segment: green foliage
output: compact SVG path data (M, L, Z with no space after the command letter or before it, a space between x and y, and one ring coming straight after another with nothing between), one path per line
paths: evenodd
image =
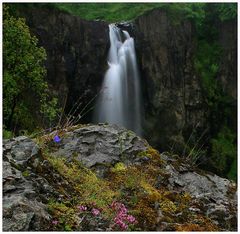
M229 178L232 179L236 180L236 157L237 153L236 148L236 137L234 133L228 128L227 127L223 127L218 134L216 138L212 139L211 144L212 142L212 158L213 164L219 172L220 173L224 175L224 174L228 174Z
M51 156L51 152L56 151L49 146L49 141L41 144L43 156L53 167L53 175L59 174L61 176L53 176L53 182L49 176L48 181L53 183L56 190L62 194L61 201L52 198L48 203L48 208L52 218L51 230L58 231L83 231L96 230L99 225L101 229L111 231L120 231L116 223L117 212L114 208L114 203L121 203L126 209L128 214L134 216L138 222L129 224L127 231L136 231L155 230L156 225L160 222L167 222L173 224L173 230L175 230L176 216L177 218L178 228L185 232L189 228L184 225L189 224L193 225L197 223L199 228L203 231L218 231L217 227L210 220L207 222L200 222L208 218L203 215L199 214L194 215L189 208L193 205L191 196L187 193L176 193L176 191L170 191L167 187L169 175L166 169L166 161L164 161L158 151L150 147L146 151L139 153L139 157L143 157L147 156L150 159L142 165L125 165L120 162L115 164L114 167L108 165L106 169L107 172L105 177L99 178L94 172L84 166L75 159L55 157ZM163 215L157 219L158 215L156 206L160 206ZM93 209L98 209L99 215L93 215ZM197 227L192 227L192 230L197 230ZM52 134L47 138L52 139ZM56 183L56 177L60 180Z
M174 22L179 22L179 19L185 18L192 19L198 22L202 20L203 13L203 8L204 4L200 3L180 3L182 4L176 3L167 4L165 3L96 3L89 3L71 4L57 3L53 5L57 8L81 17L88 20L97 19L105 20L109 22L117 22L121 21L132 20L141 15L151 10L156 8L165 9L169 14Z
M24 177L28 177L30 174L28 170L26 170L22 172L22 174Z
M216 43L212 44L208 43L206 40L202 40L198 42L198 46L195 63L195 67L202 80L202 83L203 89L207 98L206 100L209 106L211 106L214 104L212 103L217 97L218 88L217 86L216 77L219 67L219 59L221 54L221 50L220 46Z
M221 20L224 21L233 19L237 17L237 3L219 3L218 5L218 9L219 15Z
M72 231L72 229L77 228L77 224L76 226L77 220L76 211L72 208L74 207L69 206L69 204L57 202L50 200L48 206L49 212L51 213L54 218L56 218L59 223L54 229L58 230L67 231Z
M91 20L104 20L110 22L115 22L132 20L141 15L153 9L160 8L166 10L174 21L175 23L179 23L179 19L191 19L196 23L197 27L201 25L205 17L205 12L204 8L211 5L214 10L214 14L217 13L222 21L228 20L236 17L237 13L237 3L217 3L213 4L203 3L49 3L26 3L22 4L16 3L11 5L11 12L14 13L19 9L24 8L31 8L35 7L39 8L58 9L80 17L84 19Z
M131 20L142 14L148 10L150 10L157 7L161 7L161 3L136 4L132 3L76 3L71 3L67 4L61 3L57 3L56 2L55 7L59 9L81 17L82 18L90 20L95 19L105 20L109 22L116 22L124 20Z
M198 23L203 19L204 13L203 9L204 3L147 3L61 3L43 4L45 3L37 4L30 3L26 4L12 4L11 8L14 13L18 9L25 7L26 8L38 7L39 8L48 8L52 9L55 8L61 10L88 20L104 20L109 22L113 22L126 21L132 20L150 10L158 8L166 10L171 18L175 23L180 23L180 19L191 19Z
M236 181L237 181L237 171L238 173L237 164L237 159L235 154L233 160L234 161L232 161L230 169L227 175L228 178L233 180ZM234 147L235 153L237 153L235 144Z
M120 162L118 163L114 164L116 165L110 170L113 172L122 171L126 170L126 167L124 163Z
M51 99L48 93L48 84L43 80L47 70L44 68L43 64L46 59L46 53L43 47L38 47L38 41L36 37L31 34L23 18L15 18L11 16L8 11L8 7L4 5L3 30L3 65L4 69L3 74L3 107L4 123L7 129L11 130L15 127L22 129L34 130L39 121L45 119L53 120L56 115L56 99ZM42 111L38 112L40 108Z
M13 137L14 135L12 132L7 130L3 128L3 139L9 139Z
M201 26L198 29L197 40L198 40L196 57L195 58L195 66L197 73L201 79L201 82L204 94L205 102L210 112L209 120L210 124L210 137L211 139L209 144L210 150L208 153L209 162L216 172L222 176L227 176L232 179L236 179L236 143L229 127L229 119L231 119L232 114L232 107L233 99L224 92L219 83L218 78L223 48L221 48L218 42L219 34L218 36L219 28L218 30L219 21L229 20L236 17L236 4L206 4L204 8L205 16Z

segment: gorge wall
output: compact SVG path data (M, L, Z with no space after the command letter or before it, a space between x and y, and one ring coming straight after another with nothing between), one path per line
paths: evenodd
M25 8L19 11L19 15L25 18L27 24L30 28L31 32L38 38L39 44L45 48L47 55L46 67L47 69L47 79L51 88L58 96L63 106L67 95L66 111L69 111L81 96L82 106L86 105L93 96L96 95L98 89L101 85L102 79L107 67L106 62L109 44L108 27L108 23L101 21L87 21L51 8Z
M218 78L224 93L233 99L230 104L231 112L232 113L229 119L229 124L230 128L237 132L237 86L238 88L237 81L237 50L238 52L237 45L237 19L233 19L228 21L222 22L218 25L219 43L223 50L221 58L220 68Z
M194 69L194 59L196 48L195 28L190 20L180 19L175 23L164 10L155 9L139 17L130 24L124 24L120 27L127 27L130 34L135 37L138 60L142 83L142 89L144 98L143 102L145 113L144 135L152 145L160 150L169 150L174 144L177 151L181 151L193 129L198 129L200 133L207 128L209 111L204 104L204 100L201 82ZM47 78L51 87L58 95L62 103L67 95L67 112L79 98L82 97L83 106L99 92L104 75L107 68L107 55L109 46L108 25L105 21L87 21L54 9L26 9L19 11L20 16L24 16L29 27L39 40L39 44L45 48L47 53ZM221 27L222 32L219 40L226 49L219 75L223 87L236 100L236 47L236 34L235 25L229 22L227 26ZM91 111L84 121L91 121Z
M141 71L144 87L146 87L145 94L146 105L145 120L147 130L146 135L151 137L152 144L162 149L167 150L174 144L180 146L183 142L184 131L198 127L204 127L206 119L204 111L200 81L198 77L194 74L193 61L195 47L194 28L190 21L184 20L174 23L165 11L156 9L138 18L135 22L137 35L136 38L139 49L139 64Z

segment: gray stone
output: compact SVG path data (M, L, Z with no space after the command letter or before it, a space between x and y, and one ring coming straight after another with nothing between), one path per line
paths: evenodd
M140 160L136 157L138 153L146 150L149 145L146 141L138 137L132 132L120 127L113 125L106 125L101 124L97 125L92 125L80 128L73 131L73 135L66 134L63 138L63 144L59 145L58 149L53 154L57 157L61 156L70 159L75 158L83 163L86 167L93 167L99 164L103 164L112 165L117 162L122 161L128 164L135 163Z
M39 192L41 188L40 184L35 182L36 177L40 178L32 172L32 165L28 164L28 160L37 155L39 155L38 148L33 141L26 137L17 137L12 140L12 144L7 143L10 151L10 153L4 153L3 170L2 177L3 175L3 231L18 231L41 230L43 231L49 228L46 224L50 221L50 216L47 211L47 205L43 203ZM28 170L30 174L34 175L35 179L31 180L30 176L25 178L23 175L23 171L25 171ZM45 180L46 185L49 183ZM39 157L37 160L41 160Z
M207 216L211 219L224 230L229 230L229 226L233 225L231 230L235 230L237 228L231 223L234 223L236 219L237 207L237 200L235 194L236 184L224 178L201 171L197 172L193 171L179 170L171 165L167 165L165 168L169 175L168 182L169 180L168 188L171 190L176 190L179 192L188 192L198 203L203 205L202 210L205 210ZM199 211L194 209L196 208L192 208L192 211L200 212Z

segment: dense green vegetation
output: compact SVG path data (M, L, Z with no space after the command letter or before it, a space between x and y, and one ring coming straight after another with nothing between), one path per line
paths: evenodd
M109 22L114 22L127 21L132 20L141 15L153 9L163 9L168 12L172 19L177 23L181 17L191 19L199 23L205 15L203 10L204 4L200 3L194 4L196 3L173 3L169 4L163 3L57 3L47 4L43 3L35 4L27 4L16 4L12 5L12 9L18 9L24 7L33 7L57 9L61 10L88 20L103 20Z
M201 17L199 12L201 12L202 4L177 4L155 3L112 3L88 4L84 3L80 4L66 4L58 3L53 6L59 9L66 11L70 13L81 17L89 20L94 19L98 19L105 20L110 22L114 22L132 20L138 16L150 10L157 8L168 10L172 12L178 13L177 16L183 15L190 18L196 18ZM176 17L176 14L173 15Z
M53 121L57 113L56 105L57 103L57 99L49 97L48 85L44 78L46 70L43 64L46 58L46 53L43 47L38 47L38 41L36 37L31 35L28 27L25 23L24 19L11 17L6 6L4 8L3 31L3 64L4 68L3 77L3 113L4 117L3 120L5 137L13 136L10 131L14 132L22 130L34 131L40 122L43 127L47 127L44 123Z
M197 25L201 24L205 16L205 6L210 4L202 3L149 3L144 3L46 3L38 3L12 4L12 9L17 9L29 7L30 8L34 7L45 8L58 9L80 17L84 19L91 20L102 20L110 22L128 21L132 20L141 15L153 9L163 9L168 12L172 19L178 22L181 17L193 20ZM220 17L221 20L227 20L232 18L236 16L237 12L237 8L235 3L229 3L225 4L223 3L219 3L214 6L216 12Z
M236 11L237 9L236 4L208 4L204 6L205 16L200 27L198 28L197 35L198 43L195 60L195 66L197 73L201 78L206 106L210 112L209 120L210 126L210 136L209 149L207 153L209 155L208 166L217 173L223 176L227 176L231 179L237 180L237 162L236 155L237 157L236 129L232 129L232 123L235 118L233 115L232 108L233 98L227 95L223 90L217 79L219 72L221 58L223 55L223 49L218 42L219 34L219 30L217 27L219 21L226 21L236 17Z
M97 3L71 3L67 4L63 3L56 3L52 5L54 7L89 20L94 20L98 19L103 20L110 22L116 22L123 21L132 20L148 11L153 9L160 8L165 10L177 21L179 21L179 17L183 17L194 20L197 23L201 23L205 15L204 6L205 8L206 3L156 3ZM218 4L217 8L217 12L220 16L221 20L226 20L236 16L237 12L236 4Z

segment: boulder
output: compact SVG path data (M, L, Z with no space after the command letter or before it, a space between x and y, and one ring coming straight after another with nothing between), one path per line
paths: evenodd
M68 158L75 158L80 161L87 167L91 168L98 164L104 164L104 163L112 165L120 161L126 163L126 164L133 163L139 160L137 154L147 149L148 143L144 140L134 134L134 133L116 125L98 124L100 125L92 125L84 127L77 129L72 132L65 134L54 155L58 156L62 156Z

